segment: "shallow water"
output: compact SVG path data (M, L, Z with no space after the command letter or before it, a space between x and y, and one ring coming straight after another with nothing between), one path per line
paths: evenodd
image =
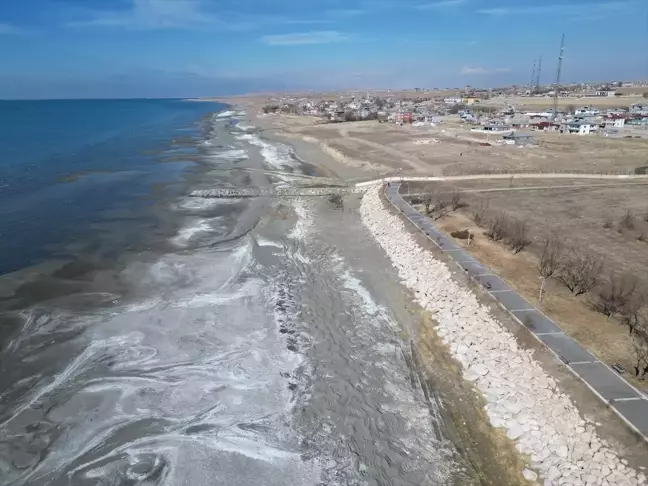
M177 230L149 250L138 249L121 256L113 266L89 269L53 281L74 285L73 291L3 314L3 322L18 326L3 352L0 385L0 474L4 484L27 485L319 485L444 485L463 480L461 460L446 433L437 396L425 397L418 384L407 339L402 338L403 321L390 311L390 294L400 290L379 268L388 262L362 226L357 212L358 196L346 198L342 207L323 198L284 201L263 199L221 200L182 197L164 202L165 210L175 218ZM214 117L203 150L191 188L246 187L265 189L278 182L274 175L278 169L297 174L310 171L286 148L258 138L249 141L242 133L259 137L249 126L237 127L228 113Z

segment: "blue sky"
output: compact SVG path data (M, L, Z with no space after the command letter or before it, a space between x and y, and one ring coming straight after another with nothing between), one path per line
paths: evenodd
M543 55L543 83L554 81L561 32L566 34L564 81L648 78L648 1L644 0L283 0L1 0L0 9L0 98L191 96L230 94L260 90L345 88L490 86L529 82L534 58Z

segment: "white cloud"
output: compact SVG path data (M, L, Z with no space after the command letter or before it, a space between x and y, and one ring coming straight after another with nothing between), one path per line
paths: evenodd
M480 75L485 74L487 73L486 69L477 67L470 67L466 66L461 69L461 74L464 75Z
M438 1L420 5L415 8L422 10L427 10L440 9L459 6L466 3L468 0L440 0Z
M9 24L5 23L0 23L0 35L28 35L32 33L31 31Z
M260 39L265 44L276 46L290 46L297 45L320 44L344 41L349 38L344 34L336 31L315 31L311 32L286 34L270 35L265 36Z
M595 12L607 12L612 13L617 12L621 12L639 4L637 0L622 0L620 1L592 2L584 4L554 4L535 6L507 7L496 7L477 10L477 13L493 16L522 15L563 14L574 15Z
M207 12L204 0L132 0L132 5L126 10L119 11L85 10L84 18L65 24L72 27L118 27L136 30L171 29L212 28L220 28L228 30L234 30L245 27L245 24L227 22Z
M461 69L460 74L465 75L488 75L504 73L510 72L512 70L509 68L498 68L488 69L480 67L474 67L466 66Z
M513 9L505 8L491 8L487 9L481 9L477 11L477 13L494 16L502 16L507 15L513 13Z
M354 17L366 14L366 10L360 9L353 9L336 9L327 11L326 14L336 17Z

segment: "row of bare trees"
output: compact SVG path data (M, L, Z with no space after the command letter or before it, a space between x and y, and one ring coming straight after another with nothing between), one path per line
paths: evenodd
M634 375L640 379L648 378L648 284L631 275L621 275L612 271L605 277L605 258L581 246L567 245L557 234L543 240L541 255L538 264L538 271L543 280L540 291L540 302L547 281L553 280L564 286L575 296L590 294L588 301L592 309L618 321L622 325L628 328L634 353ZM516 255L530 245L529 228L527 222L513 218L503 211L493 212L489 211L489 202L486 198L471 206L471 216L476 225L485 229L485 234L493 241L506 243ZM435 220L464 206L460 193L456 191L434 194L428 185L421 200L425 205L426 213ZM634 215L628 211L620 221L620 227L627 229L634 228Z
M447 215L451 211L455 211L464 206L460 192L456 190L434 194L429 186L424 187L424 194L421 199L425 207L426 214L435 220L437 220Z
M496 242L503 241L510 247L515 255L525 249L531 242L529 235L529 229L526 222L513 218L504 212L500 212L490 215L488 209L488 201L484 200L472 210L472 219L478 226L486 228L486 236Z
M546 279L553 278L562 284L573 294L577 296L589 292L599 284L604 267L604 258L599 255L587 251L577 246L567 246L555 235L544 240L541 256L538 265L538 270L541 276Z
M561 283L576 296L591 292L589 303L591 308L609 318L614 318L628 328L632 343L635 361L634 368L636 378L643 379L648 375L648 286L634 275L611 272L604 278L604 258L600 256L576 246L567 246L556 235L544 240L542 253L538 263L538 271L543 279L553 279Z

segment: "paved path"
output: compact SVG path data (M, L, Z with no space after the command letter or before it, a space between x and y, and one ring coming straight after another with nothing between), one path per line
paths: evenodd
M613 409L629 426L648 440L648 397L631 385L614 371L582 347L562 330L559 326L521 296L485 265L476 260L471 254L456 244L454 240L435 227L428 218L423 215L404 200L399 193L400 183L393 183L386 190L387 197L394 206L402 211L409 220L422 231L444 252L475 281L483 287L494 300L502 307L519 323L529 329L536 338L543 343L577 376L603 401Z
M359 182L354 185L359 188L368 187L379 184L406 182L432 182L482 180L495 179L586 179L611 180L628 180L645 181L648 185L648 174L615 174L577 173L562 172L558 173L513 173L491 174L457 175L459 176L389 176L367 181Z
M528 186L501 187L497 188L477 189L470 189L459 187L458 186L457 191L463 193L483 193L498 192L521 191L549 190L572 189L584 189L606 187L616 187L614 188L639 185L644 186L648 184L645 182L637 182L619 181L614 183L594 184L580 184L558 185ZM405 193L406 198L426 196L430 194L430 192Z

